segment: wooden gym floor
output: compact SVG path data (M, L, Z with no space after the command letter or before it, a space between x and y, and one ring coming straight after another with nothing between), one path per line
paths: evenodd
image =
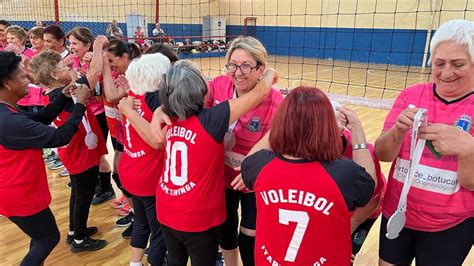
M315 86L328 91L356 96L366 96L369 103L371 98L378 100L382 98L386 100L394 99L400 90L408 85L429 80L429 69L374 65L369 67L364 64L300 58L277 57L273 56L269 58L269 66L276 68L280 77L278 86L290 88L301 84ZM48 171L49 184L52 195L52 202L50 206L55 215L61 234L61 241L46 261L45 265L128 265L130 253L129 240L122 239L121 234L125 228L119 228L115 226L115 221L118 217L115 209L110 206L110 201L98 206L92 206L88 226L99 226L99 233L94 237L108 240L109 245L102 250L94 252L86 252L75 254L70 252L65 240L68 228L68 209L70 189L65 185L69 182L69 177L60 177L58 171ZM18 265L28 249L29 241L25 234L6 218L2 217L0 221L0 265ZM373 143L380 133L386 115L389 110L371 108L363 106L348 105L357 112L363 124L368 140ZM356 260L355 265L377 265L378 258L379 219L374 226ZM205 75L215 76L225 64L225 59L221 58L195 59L198 65L202 68ZM474 266L474 251L471 251L464 265ZM389 164L383 163L384 174L388 174ZM392 89L384 92L378 88L386 86ZM107 158L112 162L110 153Z

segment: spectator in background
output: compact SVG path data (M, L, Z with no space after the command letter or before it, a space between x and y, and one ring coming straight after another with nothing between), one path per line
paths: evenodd
M38 19L35 23L35 27L39 28L43 28L44 26L43 22L39 20Z
M111 25L110 23L106 31L106 33L107 35L116 37L117 38L123 38L123 33L119 26L118 25L117 20L113 19Z
M163 38L167 36L163 29L160 28L160 23L156 23L155 25L155 29L153 29L152 33L154 37L157 37L161 39L155 39L154 42L165 42Z
M135 42L141 49L146 41L144 40L145 36L143 32L141 31L141 27L139 24L136 28L136 31L133 36Z
M5 20L0 20L0 51L4 51L8 44L7 42L6 31L6 30L11 24Z

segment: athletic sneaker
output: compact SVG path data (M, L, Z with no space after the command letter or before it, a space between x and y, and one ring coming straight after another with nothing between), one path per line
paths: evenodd
M89 237L94 235L98 232L98 228L96 227L88 227L87 230L87 236ZM71 244L73 240L73 235L71 235L67 234L66 242L67 244Z
M64 177L68 176L70 175L67 169L65 168L59 172L59 176Z
M49 165L53 163L57 158L56 153L55 155L54 151L51 151L46 157L42 157L44 158L44 163L47 165Z
M128 228L123 232L122 233L122 237L126 239L130 239L132 235L133 225L133 221Z
M107 245L107 241L105 240L92 239L88 237L86 237L81 244L78 244L73 240L71 244L71 249L70 247L71 252L76 253L84 251L94 251L99 250L103 248Z
M117 210L118 215L123 216L127 216L131 211L131 207L129 203L127 202L123 207Z
M54 161L54 162L48 166L48 169L52 170L56 170L60 169L64 167L62 162L58 159L57 159L55 160Z
M119 199L112 201L111 206L116 209L120 209L121 208L126 204L128 203L128 201L124 195L122 195Z
M91 203L93 205L98 205L103 203L116 197L115 193L112 188L110 191L106 191L102 193L98 194L95 195Z
M132 224L134 216L133 212L131 212L126 216L124 217L119 219L116 221L116 225L119 227L126 227Z

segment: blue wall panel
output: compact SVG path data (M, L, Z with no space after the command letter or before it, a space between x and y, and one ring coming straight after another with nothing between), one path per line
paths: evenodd
M386 29L342 28L290 27L284 26L256 26L256 36L266 47L269 53L277 55L301 56L327 59L386 64L421 66L425 39L427 34L427 30ZM161 26L169 36L202 36L202 24L161 24ZM94 34L104 34L109 23L103 22L67 22L60 22L65 34L75 26L89 27ZM237 36L243 34L244 26L227 25L227 36ZM13 23L29 28L35 24L31 21L17 21ZM154 22L147 25L149 35L152 36L152 31L155 27ZM120 27L126 36L126 23L119 23ZM175 38L176 41L183 41L185 38ZM191 41L202 40L199 38L192 38ZM49 25L53 22L45 22Z

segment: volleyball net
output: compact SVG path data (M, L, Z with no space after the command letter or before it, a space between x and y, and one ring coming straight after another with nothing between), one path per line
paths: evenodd
M209 78L220 74L226 62L224 58L228 42L240 35L255 36L264 44L269 53L268 66L276 69L280 77L278 85L284 92L300 85L314 86L324 90L339 101L387 109L402 89L412 84L429 81L431 77L429 63L429 42L432 35L441 23L456 18L474 20L474 0L449 1L445 0L221 0L146 0L142 1L114 0L99 1L95 0L13 0L0 2L3 19L27 28L33 27L36 20L40 20L47 24L58 23L66 32L76 26L88 27L96 34L105 34L112 21L116 20L124 38L132 42L138 39L133 37L139 25L144 34L145 43L164 42L172 45L182 58L187 58L196 62ZM156 22L164 34L153 35L153 31L157 28Z

